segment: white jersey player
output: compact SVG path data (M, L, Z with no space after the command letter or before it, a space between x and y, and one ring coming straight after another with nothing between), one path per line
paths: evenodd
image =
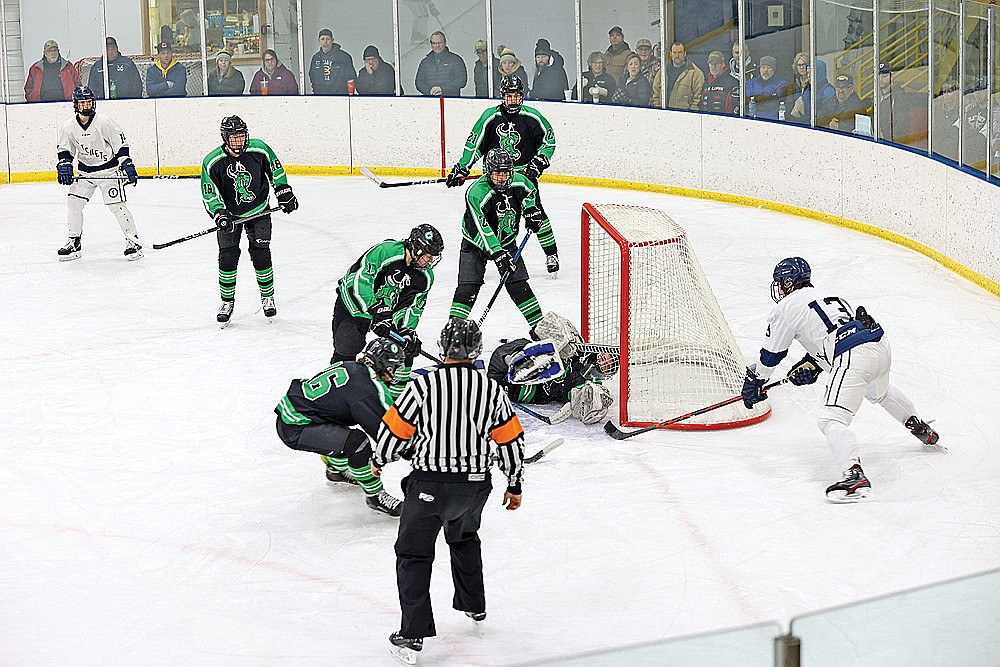
M105 115L97 116L95 95L88 86L80 86L73 91L74 118L65 122L59 130L57 171L59 184L70 186L68 201L68 243L58 251L60 262L79 258L82 253L83 208L97 189L101 190L104 202L116 218L124 234L126 243L124 253L127 260L135 260L143 257L132 215L125 205L124 182L135 185L138 178L135 167L129 155L128 143L117 122ZM75 158L79 175L75 180L72 166Z
M891 350L882 328L861 306L856 311L841 297L818 290L811 285L811 270L804 258L792 257L778 263L773 271L772 296L777 305L768 318L767 330L760 351L759 363L748 369L742 393L747 408L766 398L763 386L786 355L792 342L797 340L808 352L787 374L794 385L812 384L823 370L830 373L819 414L818 425L838 463L845 467L844 479L828 487L825 495L834 502L851 502L867 497L871 487L860 465L858 438L849 427L864 398L882 407L926 445L934 447L940 438L931 427L916 416L913 402L889 381Z

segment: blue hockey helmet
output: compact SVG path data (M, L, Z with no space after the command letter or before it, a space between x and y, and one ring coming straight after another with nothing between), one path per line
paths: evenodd
M811 269L807 261L800 257L792 257L781 260L773 269L773 281L771 287L771 296L776 303L795 290L807 286L811 286Z
M75 88L72 93L73 107L75 112L81 115L88 116L93 116L96 108L96 96L90 87L83 85ZM88 109L80 110L78 103L84 100L90 100L92 103Z

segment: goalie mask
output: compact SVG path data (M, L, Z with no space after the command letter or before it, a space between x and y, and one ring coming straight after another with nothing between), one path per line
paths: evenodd
M248 125L238 116L233 115L223 119L220 127L223 144L232 153L237 156L244 151L249 140ZM230 142L231 137L236 138L236 145ZM242 143L238 142L241 134L243 138Z

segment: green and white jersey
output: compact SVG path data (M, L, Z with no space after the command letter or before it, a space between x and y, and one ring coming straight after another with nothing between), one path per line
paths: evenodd
M210 216L224 208L237 217L246 217L261 212L267 207L270 185L278 186L287 184L286 174L277 156L265 142L255 138L250 138L243 152L237 157L233 157L220 146L207 155L203 162L201 176L201 184L204 207Z
M486 175L477 179L466 191L466 209L463 221L463 238L491 256L503 248L515 244L521 217L524 212L536 206L537 188L530 180L518 172L512 172L509 177L507 190L499 191L491 186Z
M347 273L338 283L339 296L352 316L377 321L391 318L396 329L415 329L426 305L427 295L434 281L433 271L406 265L404 241L387 240L372 247L352 265Z
M475 124L466 142L463 154L458 164L467 169L492 148L502 148L512 156L516 169L522 169L539 152L551 161L555 148L555 138L551 125L540 112L531 107L522 105L518 114L512 116L503 113L500 106L487 109Z

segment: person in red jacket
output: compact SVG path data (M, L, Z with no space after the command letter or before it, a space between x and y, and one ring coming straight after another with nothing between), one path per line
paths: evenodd
M62 57L57 42L53 40L49 40L44 43L43 50L43 58L36 62L30 67L24 88L25 97L28 102L70 100L74 89L82 84L80 74L74 65Z
M262 67L254 74L249 91L251 95L297 95L299 91L298 85L292 73L279 61L275 51L268 49L264 53Z

